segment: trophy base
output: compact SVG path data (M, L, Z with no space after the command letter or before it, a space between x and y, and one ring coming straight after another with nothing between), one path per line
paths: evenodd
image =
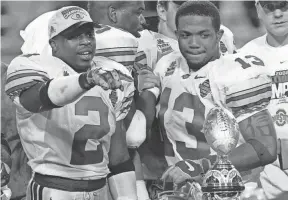
M202 185L203 199L210 200L238 200L241 193L245 188L245 187L242 181L240 174L231 163L226 155L221 155L223 156L218 156L217 160L211 169L205 174Z
M209 193L204 193L202 196L202 200L240 200L240 194L242 193L236 193L238 194L231 195L224 197L223 197L222 193L220 196L216 193L217 194Z

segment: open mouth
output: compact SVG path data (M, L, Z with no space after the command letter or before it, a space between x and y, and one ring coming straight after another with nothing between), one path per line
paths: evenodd
M82 51L84 52L79 52L78 54L81 58L82 60L89 61L93 59L92 51Z

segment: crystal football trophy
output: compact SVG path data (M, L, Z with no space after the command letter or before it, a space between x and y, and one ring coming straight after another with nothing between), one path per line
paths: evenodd
M205 122L203 126L203 131L205 135L207 142L216 153L217 151L217 159L212 168L205 174L201 188L203 193L203 200L239 200L241 192L245 189L242 179L239 172L235 168L228 159L228 155L236 146L238 142L240 132L238 124L233 116L228 114L229 111L226 111L220 107L216 107L211 109L206 118Z

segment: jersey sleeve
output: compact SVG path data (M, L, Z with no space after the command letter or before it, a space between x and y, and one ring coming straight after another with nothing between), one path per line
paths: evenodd
M272 80L268 72L265 67L265 63L257 57L249 55L249 56L239 54L239 55L234 54L229 57L225 56L221 59L214 62L209 75L210 85L213 96L215 102L231 110L238 122L243 120L266 108L270 101L272 94Z
M31 61L31 57L36 57L32 55L23 55L17 57L13 60L12 61L8 67L7 72L7 77L5 85L5 91L8 96L15 102L15 100L18 101L20 93L23 91L28 89L37 83L41 82L45 82L49 80L49 77L47 73L43 70L41 66L32 60Z
M103 27L99 29L95 29L96 39L96 56L101 56L106 57L119 63L123 65L131 72L133 68L135 60L139 60L139 63L142 59L141 58L141 54L137 55L138 43L137 39L131 34L122 30L114 28L114 27L107 26L103 26Z

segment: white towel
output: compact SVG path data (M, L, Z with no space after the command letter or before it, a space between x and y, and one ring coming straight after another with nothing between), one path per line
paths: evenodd
M27 26L25 29L20 31L20 35L23 39L24 40L24 44L22 45L21 50L23 54L33 54L35 53L47 55L52 55L52 50L49 44L48 31L48 24L49 20L56 11L51 11L41 15L35 19L29 24Z

